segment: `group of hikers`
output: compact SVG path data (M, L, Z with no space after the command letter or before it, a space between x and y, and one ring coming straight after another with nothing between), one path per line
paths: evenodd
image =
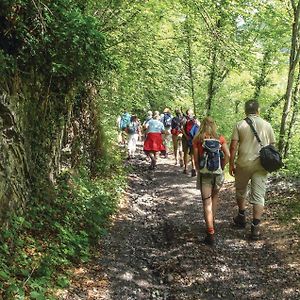
M169 108L165 108L161 115L158 111L153 112L148 110L147 117L143 123L138 119L136 115L131 115L127 112L124 112L123 115L118 118L119 138L119 142L122 144L126 144L125 134L127 138L128 159L134 158L136 150L137 140L144 140L144 151L149 159L150 163L149 169L155 170L156 166L159 152L163 157L167 158L170 152L171 141L173 145L173 152L175 160L175 165L179 164L183 169L183 173L188 174L188 170L189 160L191 163L191 175L192 177L196 176L196 170L194 164L192 140L199 128L200 123L195 117L192 109L188 109L185 114L179 109L175 109L175 114L173 117Z
M250 100L245 103L245 110L246 118L236 123L233 130L229 147L224 136L217 132L217 126L213 118L209 116L200 121L193 115L193 109L188 109L184 114L180 109L176 109L173 117L169 108L165 109L161 115L157 110L153 115L150 110L146 119L142 124L137 117L126 112L119 118L120 138L124 144L124 136L121 132L126 132L128 136L128 159L134 157L139 136L144 140L143 149L150 162L149 170L155 169L159 152L164 157L169 156L171 140L173 144L173 150L175 165L179 164L183 169L183 174L188 174L188 166L191 161L191 177L197 176L196 186L201 192L206 228L206 235L202 242L213 247L215 243L215 220L219 199L219 192L224 182L224 167L229 162L229 174L235 178L235 192L238 209L237 213L233 219L233 225L239 228L245 228L247 223L246 214L246 200L249 193L249 202L252 206L252 218L250 236L251 240L259 240L261 236L261 219L264 211L267 176L268 172L263 167L260 162L259 155L262 146L275 144L274 132L270 124L259 116L259 103L254 100ZM261 139L259 144L256 134ZM127 124L124 120L127 115ZM250 189L247 185L251 182Z

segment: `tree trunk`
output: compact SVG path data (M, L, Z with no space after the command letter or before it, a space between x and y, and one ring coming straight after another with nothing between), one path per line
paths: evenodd
M289 149L290 147L290 141L292 137L293 129L295 125L298 114L299 108L299 101L300 83L300 64L296 83L293 93L292 97L293 99L293 111L290 123L289 124L288 132L287 137L286 144L285 142L283 157L286 158L287 158Z
M3 92L0 96L0 120L1 124L0 145L0 220L2 224L6 219L6 218L10 213L19 209L23 209L29 196L29 174L26 153L24 147L24 139L20 132L20 120L17 119L13 108L16 104L16 97L8 96Z
M192 49L190 33L189 31L187 42L188 60L188 65L189 77L190 81L191 95L193 103L194 114L197 115L196 110L196 101L195 96L194 79L193 71L192 56Z
M90 153L90 159L91 157L90 164L91 162L90 168L91 176L96 177L99 173L99 169L98 165L100 160L106 156L106 150L104 146L106 139L104 130L100 120L101 120L100 112L97 103L97 97L96 99L97 91L94 86L90 86L88 93L90 99L89 104L90 102L90 112L91 120L90 126L91 130Z
M212 50L211 59L210 73L209 77L208 90L208 94L206 104L207 115L210 115L210 113L212 106L212 102L215 92L215 82L216 78L217 56L217 48L216 41Z
M279 150L282 154L284 150L285 142L286 128L292 100L292 96L293 88L295 73L295 69L299 62L300 54L300 49L298 40L299 38L299 22L300 4L300 0L295 7L293 4L293 17L294 17L292 30L291 47L289 67L288 79L286 91L284 99L285 101L282 116L280 129L279 144Z
M228 66L224 65L222 66L221 56L221 52L219 50L219 38L218 34L214 34L212 38L213 38L213 43L209 58L210 60L210 69L209 76L208 89L206 103L206 111L207 109L206 115L210 115L212 107L213 99L217 92L220 88L222 83L229 74L229 70ZM218 20L215 26L216 33L220 31L222 27L221 20Z
M266 120L271 121L272 117L272 114L275 108L284 100L284 96L281 97L275 100L270 104L268 109L266 113Z
M270 50L266 50L264 54L260 72L259 76L255 81L255 89L253 98L254 100L258 100L259 98L261 93L261 89L267 85L267 80L266 82L267 74L267 68L269 64L270 60Z

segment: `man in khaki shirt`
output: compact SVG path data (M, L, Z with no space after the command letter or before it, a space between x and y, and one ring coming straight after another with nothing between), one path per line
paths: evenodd
M260 239L260 221L264 210L267 175L267 171L261 166L259 158L259 152L261 148L249 125L245 120L241 120L234 126L230 147L230 155L229 174L235 177L236 199L239 211L237 215L233 220L235 225L241 228L246 228L246 218L245 214L246 204L246 199L248 192L248 187L249 181L251 182L249 202L253 205L253 218L251 226L251 238L255 240ZM259 116L259 105L257 101L253 100L250 100L245 103L245 115L252 120L254 128L255 128L264 146L271 144L275 144L274 132L270 124ZM237 159L235 159L237 153Z

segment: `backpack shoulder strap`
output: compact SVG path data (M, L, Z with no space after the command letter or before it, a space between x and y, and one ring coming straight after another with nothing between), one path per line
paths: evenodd
M263 145L260 138L259 138L258 134L253 125L253 124L252 120L248 117L247 117L244 119L250 127L258 142L261 146L262 148L263 146Z

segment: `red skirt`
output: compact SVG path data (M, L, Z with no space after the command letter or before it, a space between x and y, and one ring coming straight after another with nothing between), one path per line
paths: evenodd
M161 133L148 133L146 139L144 143L144 151L147 152L151 152L165 151L165 146L163 145L163 141Z

